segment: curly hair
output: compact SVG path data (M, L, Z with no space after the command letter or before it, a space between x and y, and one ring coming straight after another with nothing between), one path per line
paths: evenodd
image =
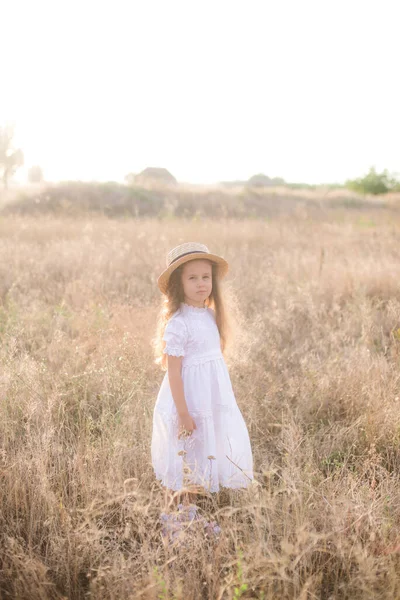
M155 357L155 363L161 366L163 371L167 371L167 356L163 351L166 345L163 337L167 323L172 316L180 307L181 302L184 302L184 293L182 281L182 274L184 266L188 261L175 269L170 276L166 293L162 298L162 302L157 321L156 335L153 339L153 345ZM211 261L207 261L212 265L212 290L210 295L207 299L205 305L215 311L216 322L219 332L222 353L225 350L230 328L226 312L226 308L222 297L221 284L218 275L218 265Z

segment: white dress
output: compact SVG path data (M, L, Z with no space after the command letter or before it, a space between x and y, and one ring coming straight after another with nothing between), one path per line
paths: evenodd
M172 490L179 490L187 484L200 484L211 492L218 492L221 486L229 488L245 488L251 484L253 477L253 459L248 430L235 398L226 364L220 346L220 337L213 310L207 307L200 308L181 303L180 307L168 321L163 338L166 342L164 353L175 356L182 356L182 375L185 399L190 413L197 427L190 437L178 439L178 416L166 372L159 391L154 409L151 448L152 463L156 477L165 486Z

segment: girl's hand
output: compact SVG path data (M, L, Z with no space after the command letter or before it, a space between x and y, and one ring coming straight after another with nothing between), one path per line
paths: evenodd
M193 419L189 413L185 413L184 415L178 415L178 439L192 435L193 430L198 428L197 427Z

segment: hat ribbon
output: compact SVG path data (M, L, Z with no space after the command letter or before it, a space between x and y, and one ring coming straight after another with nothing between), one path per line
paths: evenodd
M187 254L199 253L208 254L207 252L198 250L194 250L190 251L180 255L172 260L169 266L184 256L189 255Z

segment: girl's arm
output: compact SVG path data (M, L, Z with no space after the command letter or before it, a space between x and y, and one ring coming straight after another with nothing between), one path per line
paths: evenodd
M185 400L183 382L181 374L182 362L182 356L177 357L171 355L167 355L167 359L168 377L171 390L179 417L188 414L188 408Z
M184 395L184 388L181 374L182 356L179 357L167 355L168 377L171 391L178 414L178 439L184 431L191 433L197 428L196 424L188 411L188 409Z

